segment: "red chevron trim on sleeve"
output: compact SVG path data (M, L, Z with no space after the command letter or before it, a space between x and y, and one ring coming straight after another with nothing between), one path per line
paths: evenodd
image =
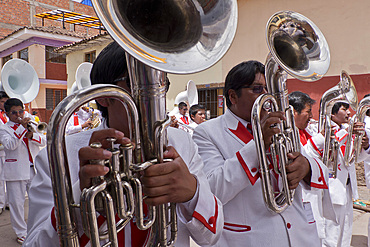
M214 234L216 234L216 226L218 215L218 206L216 197L214 197L215 203L215 212L214 216L211 216L208 221L200 214L198 212L194 211L192 216L202 223L202 224ZM212 225L214 226L211 226Z
M344 136L339 139L338 137L338 141L340 142L349 135L348 134L347 132Z
M245 225L241 225L230 223L224 222L224 229L227 230L237 232L246 232L251 230L251 226Z
M243 159L239 151L236 154L238 160L242 167L249 179L252 185L254 185L260 176L260 172L257 172L255 176L253 176L251 172Z
M21 139L23 135L27 132L27 129L25 129L19 136L15 131L14 134L18 139Z
M41 139L40 135L38 140L37 140L33 138L32 137L32 141L34 141L40 144L41 144Z
M309 141L317 152L318 152L321 157L323 154L318 148L315 144L313 140L310 138Z
M314 158L313 158L317 164L320 170L320 177L318 178L321 183L322 180L322 184L318 184L318 183L311 182L310 186L315 188L322 189L328 189L328 187L324 177L322 169L320 165L316 159ZM321 178L321 182L320 180Z

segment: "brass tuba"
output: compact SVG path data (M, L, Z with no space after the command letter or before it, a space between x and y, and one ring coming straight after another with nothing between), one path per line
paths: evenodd
M147 246L169 246L174 244L176 237L176 217L174 205L170 205L171 210L167 211L166 205L157 206L152 215L155 221L142 222L143 218L137 217L141 210L141 198L133 199L133 189L136 195L141 193L140 182L133 174L156 162L163 162L163 147L166 143L166 128L169 122L166 113L166 72L184 74L197 72L212 66L226 53L235 35L237 22L237 0L225 0L206 2L193 0L186 1L98 0L91 0L96 12L101 21L112 37L125 49L131 82L132 98L123 90L116 87L92 86L69 96L60 103L52 115L48 129L48 151L54 194L58 233L61 246L79 246L73 209L80 206L85 232L90 238L93 246L98 246L100 238L108 238L110 246L117 246L116 233L128 223L135 213L139 227L146 228L153 224ZM132 130L131 137L136 144L135 151L130 147L120 147L120 151L112 147L115 158L108 163L112 171L108 177L98 178L96 184L82 193L81 205L76 205L71 190L71 182L68 163L65 157L64 130L67 120L77 107L97 97L108 97L119 99L128 109L131 118L130 125ZM96 206L93 198L99 198L106 212L109 229L102 235L98 231L95 218ZM171 215L172 229L167 231L167 215ZM121 220L116 224L113 217L116 210ZM165 237L168 231L172 232L171 238ZM118 165L119 161L125 165Z
M292 107L288 104L286 84L287 73L294 77L303 81L313 82L321 78L326 72L330 63L330 55L328 46L324 36L318 28L307 18L301 14L289 11L283 11L275 14L268 20L266 31L266 38L270 53L267 58L265 75L268 94L260 95L256 100L253 106L251 120L259 160L264 201L269 209L274 212L279 213L285 210L287 206L292 204L294 193L288 186L285 167L288 163L287 154L291 152L300 152L300 143L299 134L294 122L294 116ZM268 107L272 111L285 111L287 120L278 125L281 133L273 136L273 142L270 147L271 152L266 154L261 127L261 111ZM269 166L267 159L267 154L271 154L274 170L280 175L283 185L282 191L275 192L272 184Z
M335 103L341 101L349 103L350 107L355 110L357 109L358 105L358 101L357 92L355 88L354 84L351 78L346 71L342 71L340 76L340 80L338 84L325 92L322 97L320 101L319 128L318 127L319 132L324 131L325 145L324 143L323 156L322 161L326 166L331 167L331 171L334 178L336 178L337 174L337 159L339 148L339 143L335 139L331 139L332 134L331 123L331 118L332 108ZM351 141L346 144L350 145Z

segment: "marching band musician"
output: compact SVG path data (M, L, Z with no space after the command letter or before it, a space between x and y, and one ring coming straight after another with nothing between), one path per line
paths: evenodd
M365 159L364 163L365 179L367 188L370 189L370 161L366 160ZM370 135L370 109L368 109L365 115L364 120L365 126L365 130L368 136ZM368 236L370 236L370 219L369 217L368 228ZM370 246L370 237L368 237L368 246ZM367 94L363 97L365 98L370 96L370 94Z
M320 184L311 183L311 187L308 191L303 187L303 200L306 202L310 202L312 207L314 218L316 222L317 230L321 245L324 238L325 240L325 218L336 220L335 215L332 204L330 198L329 189L326 183L322 185ZM315 102L308 94L298 91L296 91L289 94L289 104L293 107L295 124L299 131L301 145L307 148L310 146L307 143L311 141L312 137L317 134L317 128L316 124L310 122L313 116L312 111L312 106ZM309 154L311 150L305 150ZM328 173L324 176L328 177Z
M79 112L84 110L80 108L75 111L72 116L68 121L66 128L66 135L76 134L77 133L81 131L85 128L88 128L92 126L92 121L88 118L90 117L84 118L82 118L83 116L84 115Z
M142 173L143 192L148 196L145 202L149 205L157 205L170 202L176 202L178 218L178 238L175 246L190 246L190 235L199 245L213 245L219 239L223 226L223 207L219 200L212 194L205 176L202 171L203 162L197 152L197 148L188 134L175 128L168 128L169 145L173 145L164 153L165 158L173 158L171 162L151 166ZM111 153L102 149L93 149L88 146L89 142L100 141L105 146L107 137L117 137L117 143L124 144L129 143L129 126L124 106L119 101L107 99L98 99L97 103L104 119L103 123L93 133L93 129L66 137L66 144L70 168L75 200L79 200L80 189L91 185L91 177L102 176L108 172L106 167L95 165L89 165L89 159L110 159ZM30 212L28 222L28 235L24 246L58 246L58 236L55 227L53 195L46 149L36 159L38 172L32 183L30 191ZM111 82L128 90L130 84L126 64L125 51L114 41L101 52L94 63L91 73L92 84ZM149 231L139 231L132 220L118 235L120 246L143 246ZM90 240L80 230L80 243L83 247Z
M188 125L190 124L190 120L188 114L187 115L188 109L188 105L184 102L180 102L178 106L179 112L180 113L175 114L177 120L182 123Z
M206 121L205 108L204 106L197 104L190 106L189 114L192 121L193 122L188 125L194 129L200 124Z
M46 146L46 139L44 135L28 131L27 125L31 118L25 117L25 112L23 108L23 104L19 99L11 98L5 102L4 107L9 120L7 123L0 128L0 143L2 143L5 149L6 157L0 177L2 180L6 181L10 211L11 221L12 226L17 236L17 242L22 244L27 234L27 225L24 218L24 214L25 192L28 191L31 181L35 174L34 159L42 147Z
M349 104L344 102L336 102L332 108L331 119L331 125L335 135L331 138L335 138L339 143L340 147L337 156L337 175L335 179L330 173L329 176L329 189L330 197L337 220L325 219L325 239L323 239L323 246L350 246L352 233L353 217L353 206L352 197L356 200L358 199L356 172L354 161L354 159L351 161L349 166L344 165L344 154L346 143L346 138L348 134L347 129L350 116ZM310 150L309 152L312 156L321 157L323 152L325 138L322 133L319 133L311 138L307 145ZM365 132L365 134L361 144L362 149L358 157L358 162L368 159L369 150L369 140ZM356 123L353 132L355 134L359 134L364 130L363 123Z
M4 91L0 91L0 126L2 126L6 124L7 121L8 123L8 118L5 111L4 104L9 98L9 97ZM5 186L5 182L0 178L0 214L2 214L5 209L7 205L7 198ZM5 154L4 147L1 143L0 146L0 175L3 168L3 165L5 161Z
M300 153L291 153L287 156L292 162L286 167L290 190L295 188L294 201L286 210L278 214L269 210L263 201L261 176L256 148L250 126L252 106L257 97L266 92L265 68L262 63L255 61L247 61L237 65L229 71L225 81L224 93L228 108L222 116L208 121L198 126L194 131L193 139L198 146L200 154L204 163L204 169L212 190L224 205L224 230L217 246L285 246L319 246L319 241L316 230L316 225L312 215L310 204L302 202L302 187L309 187L312 183L325 184L325 178L321 176L320 171L327 169L316 160ZM264 143L266 148L270 146L272 136L280 132L279 128L273 128L274 124L278 123L286 118L282 112L272 112L265 115L261 125L264 138ZM271 175L275 177L272 171Z

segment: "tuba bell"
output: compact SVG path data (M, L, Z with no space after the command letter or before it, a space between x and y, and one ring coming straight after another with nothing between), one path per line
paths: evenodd
M331 123L331 118L332 108L335 103L343 101L348 103L352 109L356 111L358 105L358 101L357 92L355 88L354 84L351 78L346 71L342 71L340 77L339 83L335 86L326 91L323 95L320 101L319 132L324 131L325 145L324 145L322 162L327 166L331 167L331 171L334 178L336 178L337 174L337 159L339 148L339 143L335 139L331 139L332 132ZM351 141L347 142L346 146L351 144ZM349 158L347 157L345 160Z
M294 195L294 191L289 189L287 180L285 167L288 163L287 154L291 152L300 152L300 141L299 134L294 122L294 116L292 107L288 104L286 84L287 73L296 78L303 81L312 82L321 78L327 72L330 62L330 55L328 46L324 36L314 23L301 14L290 11L283 11L275 14L269 19L266 29L266 37L268 46L270 53L267 58L265 68L265 73L267 89L268 93L258 97L253 105L251 118L260 168L264 201L268 209L274 212L279 213L283 211L292 203ZM273 136L273 141L270 147L271 152L267 153L265 149L261 127L261 117L260 115L262 110L285 112L287 121L282 121L278 126L280 130L280 134ZM283 185L282 191L274 192L273 185L271 179L269 165L267 158L269 154L271 155L273 166L276 173L280 175Z
M50 163L59 238L62 246L79 246L76 228L74 208L80 206L85 233L90 237L93 246L98 246L100 238L108 238L110 246L117 246L116 234L132 219L134 212L140 229L151 227L151 233L147 242L147 246L172 246L176 239L177 226L175 205L162 205L153 209L153 221L143 222L143 219L136 216L141 213L142 198L133 198L133 189L136 197L141 192L140 181L132 175L150 165L163 161L163 146L167 143L166 130L169 123L165 106L166 86L166 72L183 74L199 72L213 65L226 53L235 35L237 22L237 0L224 0L210 3L194 1L155 1L127 0L123 1L91 0L98 17L115 41L122 46L126 53L131 85L131 97L120 88L105 86L91 86L69 96L60 103L52 114L48 128L53 130L48 133L48 154ZM113 149L116 159L112 160L110 168L122 176L98 178L98 183L83 192L80 205L75 205L71 189L68 164L64 152L64 130L67 120L76 108L96 97L109 97L119 99L129 110L131 118L130 125L133 130L130 137L136 145L135 151L130 147L121 147L122 155L116 154L119 150ZM94 199L100 195L109 223L108 231L103 236L97 231ZM114 211L119 211L120 222L116 224L114 220ZM124 163L124 171L118 169L117 161ZM171 229L167 230L168 219L171 220ZM107 189L107 185L113 185L113 190ZM167 238L167 232L172 232L171 236ZM71 103L78 102L78 106ZM129 202L124 203L127 197Z
M5 63L1 71L1 83L4 90L10 98L17 98L21 100L24 104L29 103L34 100L37 96L39 91L40 84L38 76L34 68L27 62L25 60L14 58Z

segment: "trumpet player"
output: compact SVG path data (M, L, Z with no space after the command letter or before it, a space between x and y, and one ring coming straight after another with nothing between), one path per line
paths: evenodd
M173 128L168 128L169 146L164 154L164 158L172 158L174 161L154 165L142 172L143 192L148 196L145 202L149 205L157 205L170 202L176 203L179 228L176 246L190 246L190 236L200 245L214 245L219 238L223 227L223 213L222 204L212 193L202 170L203 163L197 152L197 148L187 133ZM109 171L102 166L89 164L89 160L96 159L107 159L111 158L111 153L103 149L93 149L89 147L89 143L100 141L105 149L108 143L104 140L108 137L115 137L120 145L130 143L128 138L130 131L125 108L120 102L109 99L97 99L104 121L97 129L84 131L66 138L67 150L70 168L74 194L74 198L79 198L80 190L91 185L91 178L98 176L103 176ZM38 173L32 183L30 191L30 212L28 220L28 236L23 246L58 246L58 238L53 217L53 195L46 150L39 154L36 160L38 168ZM91 73L91 84L97 84L110 82L128 90L130 86L124 50L115 42L107 46L99 55L94 63ZM131 221L118 235L119 246L144 246L149 231L141 231L137 229L135 224ZM80 231L80 244L87 244L89 240L84 233Z
M12 226L17 236L17 242L22 244L27 234L27 225L24 218L24 212L25 192L28 191L30 184L35 174L34 159L42 147L46 145L46 139L44 135L28 131L28 123L31 119L27 117L25 119L24 116L25 112L23 108L23 104L19 99L11 98L5 102L4 107L9 120L7 123L0 128L0 143L2 143L5 149L5 160L2 171L0 175L0 179L6 181L10 211L11 221Z
M193 122L189 124L189 126L195 129L198 125L206 121L205 108L203 105L195 104L190 107L189 114L192 121Z
M81 131L85 128L91 128L93 124L91 120L88 117L84 119L82 117L81 119L81 114L77 114L81 111L85 111L81 109L77 109L75 113L73 115L69 120L66 127L66 135L69 135L77 133Z
M228 108L224 114L199 125L194 131L193 138L199 149L199 153L204 161L204 169L212 190L224 205L225 226L217 246L319 246L319 239L317 235L315 222L312 216L310 204L302 202L302 187L309 187L314 183L325 184L319 171L327 169L315 160L298 152L288 154L288 159L293 162L286 166L289 189L295 189L293 204L279 214L269 210L264 201L262 191L261 173L253 134L250 127L251 121L251 113L254 102L260 95L266 93L265 66L257 61L246 61L237 65L230 70L225 80L224 94ZM283 112L277 111L269 113L266 112L261 124L264 140L264 146L268 150L273 135L279 133L280 129L273 127L286 118ZM278 189L279 179L273 181L274 189ZM270 169L270 177L277 178L277 174Z
M335 214L336 220L325 218L325 237L323 240L323 246L350 246L352 233L353 215L353 204L352 199L358 199L356 172L354 162L352 161L349 166L344 165L344 152L346 144L346 140L348 124L350 117L349 104L344 102L336 102L332 108L331 117L331 122L332 128L334 135L331 137L338 142L340 147L338 153L332 154L337 156L337 174L336 178L329 174L329 189L330 197ZM317 133L310 141L308 146L312 151L309 153L319 158L322 154L324 146L324 137L321 133ZM358 159L359 162L369 158L369 141L367 135L365 134L361 145L362 149ZM364 131L363 123L355 123L353 134L358 134L362 131Z

